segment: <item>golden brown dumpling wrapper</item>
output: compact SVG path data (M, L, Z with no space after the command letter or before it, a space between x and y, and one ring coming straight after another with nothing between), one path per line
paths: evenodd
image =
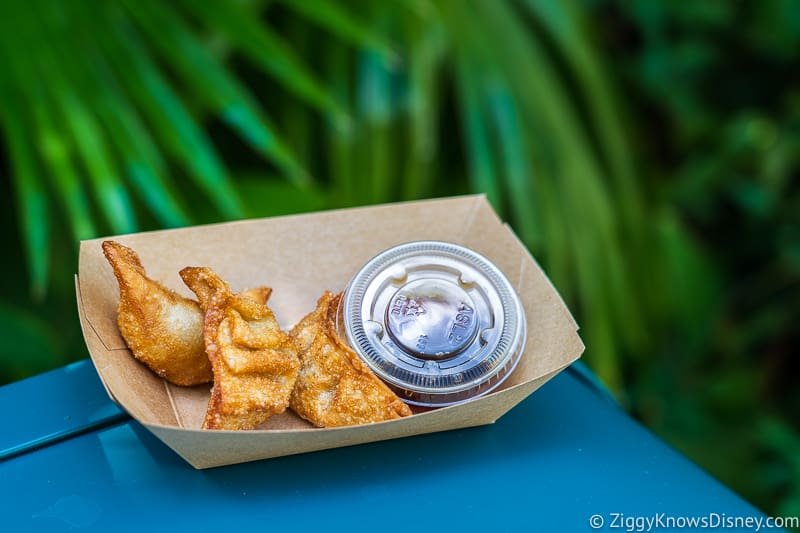
M134 356L161 377L177 385L189 386L210 382L213 377L211 365L206 355L203 340L203 313L197 302L183 297L148 277L136 252L114 241L106 241L101 244L104 254L111 266L119 285L120 297L118 308L118 326L123 337Z
M300 366L295 350L287 334L281 330L271 310L265 305L253 299L252 294L233 294L226 282L208 268L187 267L179 272L183 280L196 294L204 311L204 344L214 373L214 384L203 424L203 429L252 429L272 416L285 410Z
M290 407L297 414L318 427L335 427L384 421L412 415L411 409L373 373L351 348L342 341L336 330L336 315L341 294L336 296L326 291L318 301L316 310L305 317L291 330L291 336L302 365L291 396Z

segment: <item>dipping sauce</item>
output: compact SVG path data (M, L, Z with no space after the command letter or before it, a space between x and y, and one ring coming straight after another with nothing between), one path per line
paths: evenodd
M463 246L439 241L416 241L391 248L374 257L357 272L348 285L340 305L337 324L342 336L373 371L407 403L430 407L444 406L462 402L488 393L500 385L511 373L520 359L526 339L526 324L523 307L512 285L501 271L487 258Z

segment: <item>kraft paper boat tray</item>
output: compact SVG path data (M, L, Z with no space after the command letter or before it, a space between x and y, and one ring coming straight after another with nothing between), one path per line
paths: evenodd
M150 277L188 297L194 297L177 274L185 266L209 266L228 281L234 291L267 284L274 289L269 304L286 330L314 308L317 299L324 290L342 291L357 269L381 251L398 244L416 240L443 240L467 246L488 257L505 273L521 297L527 317L528 335L525 350L515 371L497 391L466 403L415 414L403 419L353 427L317 429L287 410L253 431L209 431L200 429L211 385L188 388L174 386L161 379L132 357L116 325L118 285L100 247L103 238L81 242L76 288L81 325L91 359L111 398L195 468L204 468L492 423L579 357L583 351L576 324L553 285L507 225L503 224L482 195L340 210L111 237L137 251Z

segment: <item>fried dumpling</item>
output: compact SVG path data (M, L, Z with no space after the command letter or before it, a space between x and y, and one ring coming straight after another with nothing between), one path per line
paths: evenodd
M134 356L161 377L177 385L188 386L211 382L213 376L211 366L205 351L203 340L203 313L197 302L183 297L148 277L136 252L114 241L106 241L101 244L104 254L111 266L119 285L118 326L123 337Z
M188 267L179 272L188 287L194 291L204 312L203 335L206 352L213 368L214 384L203 424L203 429L252 429L272 416L285 410L300 366L295 350L287 334L281 330L272 312L267 306L253 298L252 292L233 294L226 282L208 268Z
M305 317L293 328L290 334L302 365L291 396L290 407L298 415L319 427L330 427L360 424L389 420L411 415L411 411L367 366L348 345L343 342L336 331L336 314L341 294L336 296L326 291L318 301L316 310Z

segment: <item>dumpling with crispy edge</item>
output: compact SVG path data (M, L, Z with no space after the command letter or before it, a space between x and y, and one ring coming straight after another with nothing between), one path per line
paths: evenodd
M161 377L177 385L188 386L211 382L213 377L211 365L206 355L203 340L203 313L197 302L183 297L148 277L136 252L114 241L103 241L102 248L105 256L112 268L119 285L120 295L117 321L121 333L134 356Z
M195 292L204 311L203 333L206 352L211 363L214 376L214 383L202 429L227 429L234 430L251 429L275 414L283 412L289 404L289 398L300 367L296 352L287 334L281 330L272 310L245 294L233 294L225 281L208 268L188 267L179 272L188 287Z
M290 401L291 410L318 427L331 427L370 423L394 419L411 415L411 409L373 373L351 348L342 341L336 329L336 316L341 294L336 296L326 291L318 301L317 308L298 323L290 333L302 364Z

